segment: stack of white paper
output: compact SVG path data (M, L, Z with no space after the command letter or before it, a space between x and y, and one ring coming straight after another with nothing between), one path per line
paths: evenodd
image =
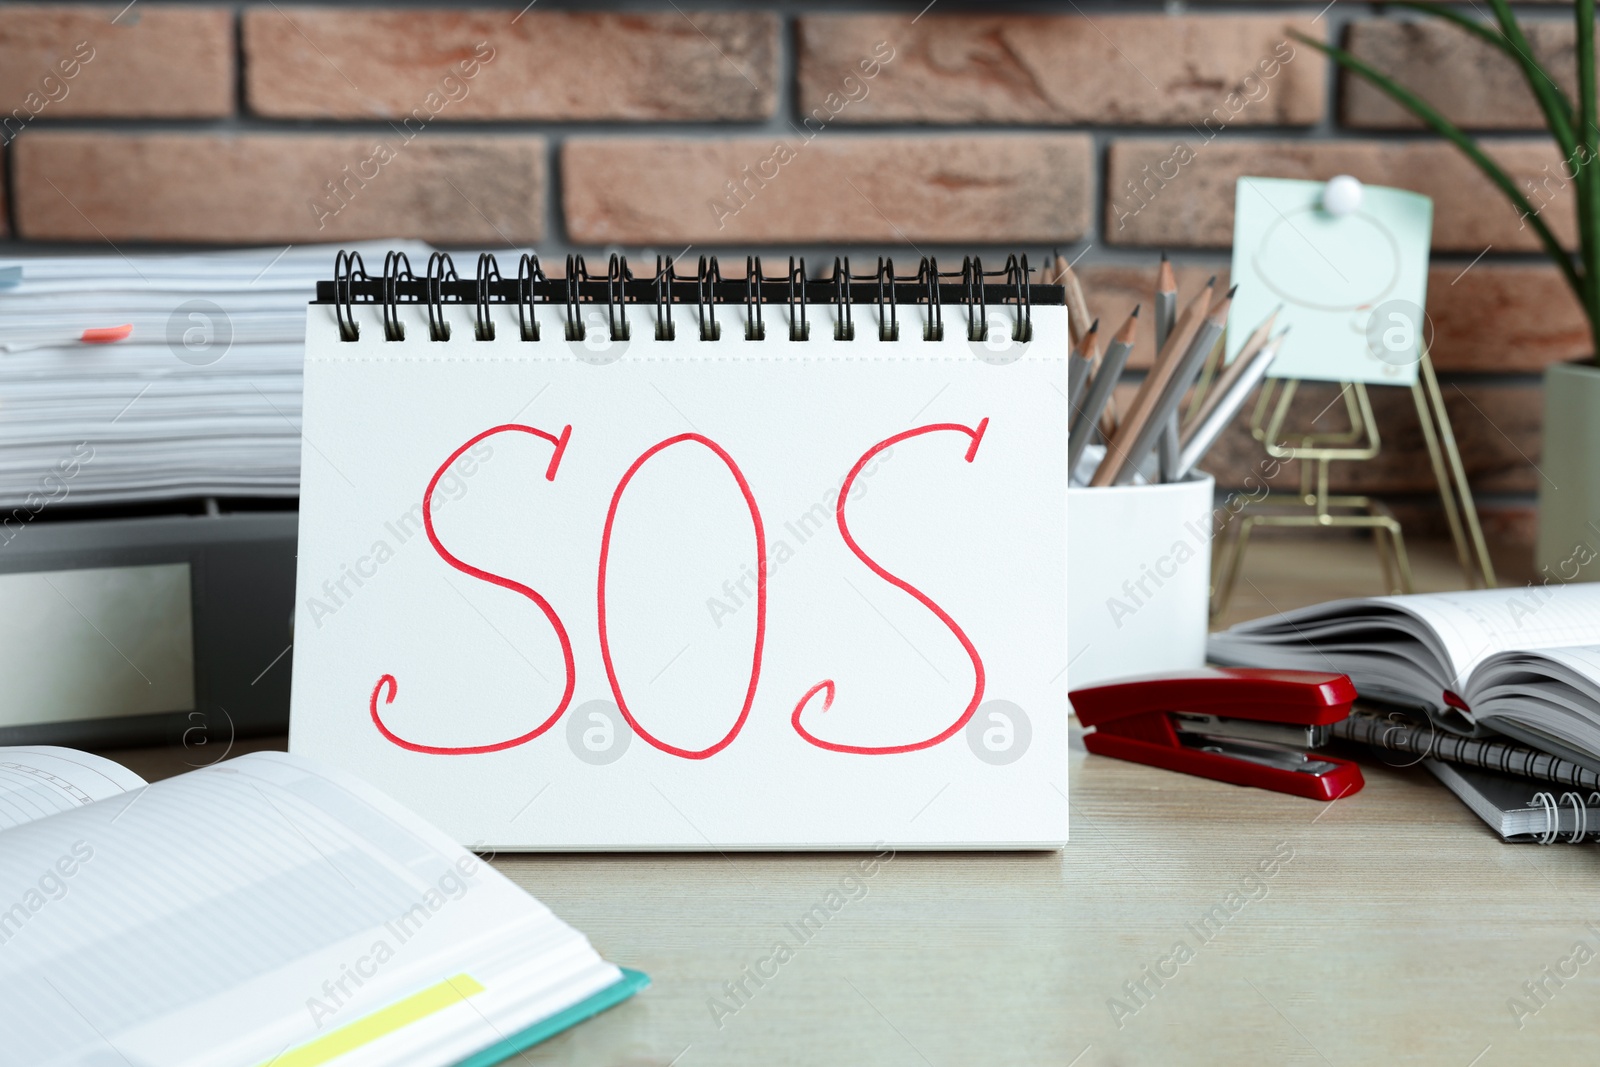
M316 281L331 278L338 246L322 245L174 255L89 255L0 259L0 509L40 510L47 502L104 503L202 496L295 496L299 483L301 384L306 304L314 298ZM352 246L376 269L388 249L407 252L420 269L431 250L419 242L385 241ZM125 339L95 342L83 337L117 336L128 326Z

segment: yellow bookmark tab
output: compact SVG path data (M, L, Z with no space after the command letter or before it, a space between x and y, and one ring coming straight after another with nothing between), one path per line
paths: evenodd
M484 987L469 975L459 974L355 1021L264 1063L259 1067L319 1067L344 1054L463 1001L484 991Z

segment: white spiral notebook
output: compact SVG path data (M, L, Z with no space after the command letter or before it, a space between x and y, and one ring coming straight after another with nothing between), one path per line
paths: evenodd
M436 255L421 276L393 255L380 276L345 258L309 310L291 750L353 769L465 842L510 849L1041 848L1066 840L1065 464L1067 319L1060 286L1032 285L1025 258L988 272L975 259L946 274L928 259L915 274L851 273L846 260L820 281L795 264L774 278L748 260L744 278L723 278L715 258L680 278L668 264L637 278L617 256L602 277L574 258L556 279L524 255L514 279L487 255L469 280Z

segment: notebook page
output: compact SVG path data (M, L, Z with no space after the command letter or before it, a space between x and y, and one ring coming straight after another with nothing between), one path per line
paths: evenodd
M1514 650L1534 650L1600 643L1600 583L1577 583L1565 585L1532 586L1521 589L1494 589L1384 597L1377 600L1406 610L1429 624L1444 643L1456 672L1456 689L1462 688L1474 668L1492 653Z
M331 303L309 308L304 458L290 748L358 772L462 840L532 850L679 849L1050 848L1066 840L1068 813L1056 794L1066 755L1066 313L1060 305L1032 307L1033 339L997 358L967 336L968 309L952 299L938 306L945 338L927 342L929 304L899 308L899 340L881 341L876 307L858 306L848 341L835 303L810 305L810 341L788 341L792 310L781 300L765 308L766 339L747 338L743 306L718 305L721 340L702 342L691 304L678 305L674 339L656 340L655 305L631 305L631 340L598 356L565 336L564 303L535 303L540 341L523 342L517 306L490 304L495 337L476 340L473 305L450 304L451 343L431 342L424 305L402 307L405 340L387 341L377 304L363 304L357 340L341 342ZM337 588L346 561L383 557L381 573L349 598ZM993 336L1010 346L1012 310L988 304ZM552 783L535 819L517 819L534 783ZM916 802L949 784L950 794L916 818Z
M464 976L483 992L451 1002L420 1022L428 1040L413 1041L410 1026L388 1039L405 1054L373 1044L338 1061L445 1064L492 1042L532 1006L548 1015L619 979L578 934L508 880L370 787L281 753L257 753L161 782L128 795L42 819L0 834L0 1045L9 1064L199 1067L263 1064L395 1003Z
M1466 696L1478 717L1486 725L1530 744L1591 768L1600 767L1600 644L1530 651L1515 650L1495 655L1478 667Z
M1592 644L1569 647L1549 654L1548 658L1567 667L1596 686L1600 688L1600 640Z
M0 748L0 831L51 815L83 806L146 785L143 779L115 762L84 752L52 746Z

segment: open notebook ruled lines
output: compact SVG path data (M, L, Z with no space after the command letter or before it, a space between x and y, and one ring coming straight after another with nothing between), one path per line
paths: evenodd
M294 826L262 799L273 786L248 781L211 783L203 796L183 787L155 790L113 810L84 809L57 818L79 821L81 837L95 852L68 884L78 919L68 945L38 943L25 925L10 939L0 971L0 1002L15 1010L7 1041L49 1049L86 1023L93 1032L110 1033L206 997L382 923L414 903L419 891L377 861L293 809L302 825ZM205 842L206 849L170 851L161 870L147 864L149 841L178 840L183 834ZM59 842L63 826L25 826L8 835L7 846L26 854L29 836ZM32 865L46 870L55 857L34 855ZM51 974L55 988L41 988L34 974ZM116 878L95 878L99 870L116 871ZM317 900L309 911L290 902ZM253 916L250 925L235 921L240 913Z
M392 895L375 893L370 906L334 890L337 880L318 860L223 894L207 895L179 910L154 915L142 908L129 917L140 920L116 933L104 933L72 952L49 955L0 978L0 1001L16 1012L17 1038L25 1044L31 1036L45 1048L61 1013L50 1002L61 997L98 1032L113 1033L195 1002L373 927L371 907L381 907L398 915L403 909ZM371 861L353 851L340 856L341 867L354 877L373 873ZM300 910L279 901L319 899L317 909ZM50 975L54 988L41 988L30 970ZM237 924L238 914L252 914L251 926Z
M70 783L33 768L11 762L0 762L0 830L91 803L93 799Z
M0 752L0 831L46 816L71 810L143 785L143 781L125 769L93 756L65 749L43 748L2 748Z
M494 872L365 786L276 753L258 753L30 822L0 833L0 900L40 897L16 917L0 911L0 1063L110 1067L114 1064L259 1064L328 1033L306 1006L380 940L390 947L380 969L337 1000L338 1023L353 1023L450 974L469 973L488 990L470 1015L443 1016L413 1031L402 1061L438 1066L484 1047L498 1024L530 1025L619 980L619 971L599 959L585 938Z
M1486 590L1463 593L1428 594L1425 601L1415 601L1446 642L1463 678L1486 657L1496 652L1593 644L1600 640L1600 589L1582 584L1519 590Z

